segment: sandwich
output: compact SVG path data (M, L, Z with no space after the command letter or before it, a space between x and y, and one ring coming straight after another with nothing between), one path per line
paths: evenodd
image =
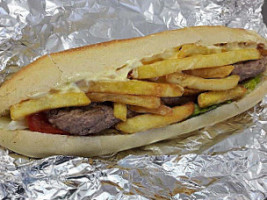
M76 48L43 56L21 69L2 84L0 88L0 145L17 153L31 157L40 158L53 155L92 156L104 155L142 146L163 140L170 139L225 120L237 115L256 105L264 96L267 92L266 71L267 59L266 40L253 31L219 26L199 26L167 31L143 37L123 40L118 40Z

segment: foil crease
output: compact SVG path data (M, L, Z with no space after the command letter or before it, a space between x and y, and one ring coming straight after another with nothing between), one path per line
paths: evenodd
M267 95L261 103L248 111L222 123L196 131L185 136L108 156L93 158L88 158L61 156L55 156L37 160L27 158L0 148L0 199L7 199L178 199L265 199L267 195ZM0 2L0 83L7 79L10 75L42 55L66 49L110 40L142 36L161 31L197 25L225 25L231 27L239 27L254 30L267 38L267 30L262 21L261 8L264 0L233 0L149 0L145 1L137 0L105 0L101 1L85 0L76 1L72 0L42 0L38 1L30 0L7 0Z

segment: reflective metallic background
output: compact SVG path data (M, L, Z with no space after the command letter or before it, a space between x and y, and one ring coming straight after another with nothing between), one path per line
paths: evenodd
M186 136L105 157L91 158L56 156L38 160L32 160L0 148L0 199L214 199L259 200L267 198L267 96L261 103L248 111L222 123L196 131ZM115 39L141 36L165 30L197 25L226 25L232 27L241 27L254 30L267 38L267 30L262 20L261 11L263 0L119 0L61 0L6 0L0 2L0 81L5 79L6 75L16 71L43 54L79 46Z
M265 0L264 3L262 11L264 22L266 25L267 23L267 0Z

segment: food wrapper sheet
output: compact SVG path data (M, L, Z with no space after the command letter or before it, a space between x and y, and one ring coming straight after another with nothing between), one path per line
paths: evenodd
M181 137L135 149L101 157L89 158L61 156L61 155L36 160L27 158L4 149L0 149L0 199L7 199L143 199L227 199L258 200L267 198L267 96L258 105L246 112L219 124L202 129ZM0 82L4 81L13 73L43 55L67 49L111 40L143 36L161 31L199 25L223 25L231 27L238 27L253 30L267 38L267 30L262 20L261 9L263 0L167 0L69 0L42 0L38 1L30 0L8 0L0 2Z

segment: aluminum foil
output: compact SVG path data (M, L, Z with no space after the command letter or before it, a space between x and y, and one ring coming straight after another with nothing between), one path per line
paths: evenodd
M267 95L262 102L247 112L226 121L181 137L140 148L102 157L90 158L56 156L38 160L30 159L13 153L3 149L0 150L0 199L7 199L241 199L265 199L267 195ZM62 1L56 0L6 0L0 2L0 82L6 80L9 74L13 73L42 55L53 52L80 46L111 40L141 36L165 30L197 25L224 25L232 27L240 27L257 31L263 36L267 38L267 30L262 21L261 8L264 0L148 0L144 1L138 0L66 0Z

